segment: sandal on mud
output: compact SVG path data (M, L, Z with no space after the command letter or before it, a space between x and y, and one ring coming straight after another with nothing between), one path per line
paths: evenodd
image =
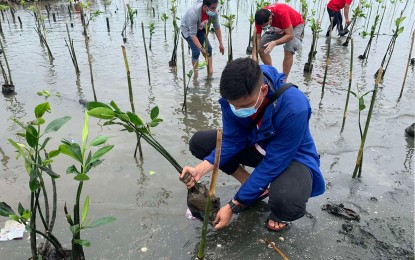
M262 201L263 200L269 196L269 190L267 187L262 194L257 198L256 202Z
M266 218L265 227L266 229L273 232L279 232L289 230L291 226L291 222L278 220L273 220L276 219L276 216L271 212L267 219ZM271 220L275 222L277 222L281 224L286 224L282 227L278 228L273 227L268 224L269 220Z
M355 220L359 222L360 220L360 215L354 211L348 208L344 207L344 206L342 203L338 204L339 205L330 202L326 204L325 203L322 207L322 210L327 210L328 213L339 216L345 219L350 220Z

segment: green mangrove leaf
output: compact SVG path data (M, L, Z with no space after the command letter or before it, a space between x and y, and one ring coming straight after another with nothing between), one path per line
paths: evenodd
M75 180L80 181L86 181L90 179L89 176L88 176L85 174L77 174L74 178Z
M153 175L157 172L154 171L149 171L149 175Z
M104 103L95 101L91 101L86 104L86 107L88 111L95 109L94 108L102 107L106 108L111 109L111 107Z
M145 123L144 122L137 114L131 112L127 112L127 114L131 122L136 126L144 126Z
M19 222L20 220L19 216L15 215L16 214L12 214L8 216L10 220L11 219L15 221Z
M400 17L396 19L395 23L396 27L400 27L399 26L402 22L403 21L407 18L403 16L404 17Z
M37 165L38 168L45 172L53 178L59 178L60 176L60 175L54 172L54 171L47 167L45 167L41 165Z
M79 228L79 224L75 224L75 225L70 226L70 229L73 235L77 234L78 233L80 229Z
M120 109L119 108L114 101L111 101L110 104L114 109L115 111L120 112Z
M31 125L28 125L26 128L26 140L29 146L33 148L35 148L37 146L38 142L38 133L36 129Z
M52 163L54 161L50 159L47 159L42 161L42 165L46 167Z
M65 116L61 118L59 118L54 120L48 124L45 130L45 133L54 132L58 131L64 124L68 122L71 118L70 116Z
M9 205L4 202L0 202L0 215L5 217L9 217L9 215L15 215L15 213Z
M8 139L9 143L15 147L20 155L24 158L26 164L30 164L30 163L23 149L22 150L22 146L23 148L25 147L24 144L17 143L14 141L10 139Z
M80 174L80 173L75 166L76 165L71 165L73 166L69 166L66 170L66 174L71 174L73 173Z
M39 150L43 150L47 144L52 138L51 137L47 137L42 144Z
M51 96L51 92L47 90L44 90L40 92L37 92L37 95L41 96L45 96L43 97L47 98Z
M18 207L18 211L19 215L23 215L24 211L24 208L20 202L19 201Z
M112 222L116 220L116 218L112 216L108 216L108 217L101 218L93 221L88 225L83 228L94 228L108 223Z
M348 91L357 98L358 98L358 95L354 92L350 90Z
M38 118L31 122L32 125L41 125L45 123L45 120L41 117Z
M88 126L89 118L87 113L85 110L84 120L84 124L82 134L82 152L83 154L86 150L88 137L89 129L89 124Z
M87 240L83 239L75 239L74 241L75 243L80 245L82 246L89 247L91 246L91 242Z
M51 108L49 103L47 102L39 104L35 108L35 117L38 118L42 117L45 114L43 113L49 112L49 113L51 112Z
M81 221L81 227L84 222L88 214L89 210L89 201L90 203L89 195L87 195L85 200L84 203L82 214Z
M52 151L48 153L48 158L50 159L59 155L60 153L60 151L58 150L52 150Z
M150 116L151 120L153 120L157 118L159 114L159 107L158 106L154 107L151 111Z
M88 163L86 167L86 172L89 172L90 169L99 165L104 161L99 159L98 160Z
M60 152L73 158L82 164L83 163L81 150L78 144L74 143L69 144L71 145L65 144L63 144L59 146L59 150Z
M104 147L103 147L96 151L93 155L91 161L91 163L95 162L97 160L109 151L115 146L113 145L109 145Z
M97 107L87 112L89 116L90 116L103 119L112 119L114 116L114 112L112 109L104 107Z
M365 98L361 97L359 99L359 110L362 111L366 108L365 104L364 99Z
M97 146L105 143L109 138L110 137L102 136L97 136L97 138L96 136L90 144L92 146Z
M26 211L25 209L22 215L21 213L21 217L25 220L28 221L30 219L31 211L26 209Z
M404 27L400 27L397 32L397 35L399 35L404 31Z
M124 113L120 114L117 116L120 120L121 120L125 122L129 122L130 120L128 116Z
M192 76L194 71L192 70L194 69L190 70L189 71L187 75L188 78L190 79Z
M33 192L34 192L38 190L40 186L39 181L35 178L36 179L31 179L29 182L29 187L32 193Z

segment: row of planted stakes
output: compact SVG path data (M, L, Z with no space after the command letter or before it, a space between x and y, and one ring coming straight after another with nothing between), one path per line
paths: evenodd
M103 12L94 11L90 2L73 4L69 2L67 10L71 19L74 11L80 14L89 64L92 89L95 101L87 103L81 145L64 139L57 149L50 150L48 144L50 139L47 135L60 129L70 120L69 116L52 120L43 131L42 126L46 123L43 115L52 110L48 102L40 104L35 108L35 118L27 124L14 119L15 123L21 126L22 132L18 134L24 138L25 144L9 139L9 143L14 146L23 160L29 175L30 207L25 207L19 202L16 212L6 202L0 202L0 215L10 218L25 225L29 231L32 259L85 259L83 247L91 247L91 242L81 237L81 230L98 227L115 220L112 216L91 221L88 217L89 207L89 195L85 199L82 208L80 200L84 183L90 179L89 171L100 164L103 156L112 149L113 145L105 145L109 137L99 136L89 141L88 130L88 116L96 117L105 120L105 125L117 125L136 136L137 142L134 157L138 149L142 158L141 139L145 140L158 152L181 174L182 167L151 134L150 128L157 126L163 120L158 117L159 109L155 106L150 113L150 122L145 122L135 111L129 67L125 47L122 48L127 74L131 111L123 112L113 101L109 104L98 102L94 86L91 55L90 56L88 29L91 21ZM358 95L351 90L353 65L353 35L358 19L366 18L366 28L368 28L373 6L362 2L354 9L351 25L340 34L348 35L344 44L345 48L351 42L351 55L349 84L341 132L344 128L350 93L359 99L359 114L365 108L363 97L372 92L372 98L364 130L360 129L361 141L353 176L361 177L364 146L379 84L384 76L391 58L397 38L402 32L403 10L395 21L395 28L381 65L377 73L374 89L362 95ZM57 199L56 180L61 176L53 170L53 158L63 155L71 157L78 165L69 165L66 172L73 175L78 184L72 215L65 204L64 211L72 235L71 250L64 249L59 239L53 235L57 208ZM203 259L207 225L219 207L219 200L214 195L220 148L220 131L218 131L218 151L215 159L216 171L213 175L210 190L203 186L198 186L189 192L187 203L192 212L199 215L204 222L198 256ZM310 24L313 37L307 63L304 68L305 73L312 73L313 63L325 8L321 1L315 2L310 16L308 13L309 7L306 0L300 0L303 18ZM376 15L370 30L368 44L363 54L358 57L367 62L374 37L378 35L389 2L376 1ZM35 20L35 29L52 63L54 58L47 42L47 32L39 3L35 2L28 7ZM173 24L174 46L169 65L176 66L179 32L177 13L178 0L171 0L170 8ZM230 13L229 1L223 1L221 12L226 21L225 26L228 30L228 60L232 60L232 33L235 15ZM0 58L0 65L5 83L2 89L4 93L14 92L14 86L4 46L0 38L0 46L7 69L7 73ZM126 4L124 9L125 19L121 33L124 43L126 39L128 26L133 24L138 12ZM66 44L77 75L80 75L74 45L67 26L67 35ZM12 16L14 21L15 6L9 2L7 6L1 6L1 15L7 19L7 10ZM186 80L183 46L182 42L184 97L183 107L186 108L186 95L189 84ZM258 9L270 3L260 0L252 4L251 9L250 24L252 29L254 8ZM329 39L326 60L326 65L321 98L323 98L327 69L330 63L330 41ZM401 97L411 58L414 35L412 33L412 42L404 81L399 98ZM150 0L147 4L149 12L155 17L156 11ZM56 19L51 7L46 3L47 19L52 13L52 19ZM247 52L249 54L256 40L249 37ZM160 16L164 23L164 33L166 38L166 22L169 17L165 13ZM151 50L151 37L154 33L154 23L149 23L150 37L149 47ZM145 50L146 46L143 22L141 25ZM36 235L42 236L46 242L38 243ZM112 2L104 2L105 13ZM146 52L148 79L150 80L147 51ZM193 67L187 74L189 81L193 72ZM107 29L110 30L109 20L107 19ZM51 187L47 188L47 177ZM285 257L279 249L273 248ZM36 225L40 217L40 227ZM21 18L17 17L21 25Z

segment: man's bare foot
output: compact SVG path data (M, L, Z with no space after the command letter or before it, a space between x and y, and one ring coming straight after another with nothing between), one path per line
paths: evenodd
M277 232L280 231L287 229L289 226L289 224L281 223L269 219L267 222L266 227L269 231Z

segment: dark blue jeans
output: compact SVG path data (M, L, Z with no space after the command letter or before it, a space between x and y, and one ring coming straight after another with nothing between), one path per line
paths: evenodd
M193 42L190 36L186 38L185 38L182 33L182 36L188 43L192 51L192 62L194 62L198 61L200 55L200 51L197 47ZM204 46L205 38L206 34L204 29L200 31L198 31L196 36L201 44ZM208 43L208 56L211 57L212 53L212 48L209 42Z
M337 12L328 8L327 9L329 15L330 21L333 16L333 27L332 25L333 31L336 27L338 31L339 32L343 30L342 20L342 16L340 11ZM329 36L330 30L330 25L327 31L326 36Z
M284 221L294 221L304 216L306 212L306 204L311 194L312 188L312 181L310 169L305 165L296 161L292 161L288 168L269 184L269 199L268 204L270 208L271 212L269 219L279 222ZM216 145L216 130L208 130L206 131L197 131L192 137L189 142L189 147L192 154L199 159L202 160L212 152ZM236 171L240 164L252 167L257 167L264 157L253 147L247 147L233 158L226 164L220 167L221 170L230 175Z

